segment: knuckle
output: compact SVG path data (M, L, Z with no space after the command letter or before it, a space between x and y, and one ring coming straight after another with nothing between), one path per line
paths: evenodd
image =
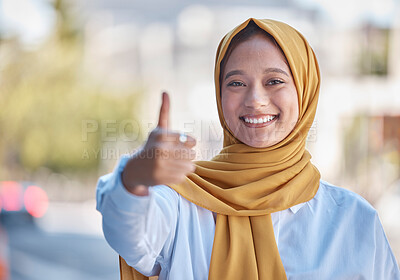
M186 177L186 175L185 174L181 174L177 176L177 180L179 183L184 181Z
M185 149L181 148L179 149L177 149L175 154L177 159L182 160L186 159L186 154Z
M190 166L189 173L191 173L195 171L196 167L194 164L191 164Z
M191 136L188 136L187 140L186 145L190 147L194 147L195 146L197 142L195 138Z
M188 148L184 148L180 149L180 155L179 153L180 159L185 160L189 160L193 159L193 150Z
M179 136L180 135L175 132L169 131L166 137L166 139L168 142L172 142L176 143L179 137Z
M185 165L181 170L182 170L182 174L185 175L191 173L193 170L192 164L189 163Z
M179 160L185 159L184 158L184 153L183 149L179 148L177 149L175 149L174 152L174 159Z

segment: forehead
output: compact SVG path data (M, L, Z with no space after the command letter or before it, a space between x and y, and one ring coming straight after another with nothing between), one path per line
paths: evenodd
M288 67L286 59L281 50L278 46L273 40L266 36L262 34L257 34L236 45L227 59L226 64L225 73L228 68L237 67L237 64L249 64L250 62L254 63L261 62L259 63L277 64Z

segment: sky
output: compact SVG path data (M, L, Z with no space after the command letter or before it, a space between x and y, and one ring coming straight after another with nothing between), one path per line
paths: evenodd
M379 25L384 26L392 25L397 13L399 12L400 0L338 0L334 1L330 0L297 0L301 5L316 7L320 9L329 17L333 24L340 26L350 26L355 25L362 21L370 20ZM396 17L400 17L398 13Z
M56 15L50 4L50 0L0 0L0 31L3 36L12 36L17 35L23 43L30 45L38 45L50 34L55 22ZM302 6L319 8L329 21L338 27L343 27L347 28L357 24L365 19L369 19L380 25L385 26L391 25L392 23L399 15L400 0L323 0L295 0Z
M16 36L20 37L21 41L26 44L33 45L39 44L50 34L55 22L55 14L48 1L44 0L0 0L0 31L3 36Z

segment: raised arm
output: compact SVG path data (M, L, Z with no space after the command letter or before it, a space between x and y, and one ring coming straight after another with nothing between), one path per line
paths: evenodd
M169 96L163 92L163 99L160 111L158 126L151 133L143 148L131 156L123 156L113 173L104 176L99 179L97 190L97 209L103 214L103 231L106 239L112 248L124 258L126 262L144 275L153 275L158 273L162 262L167 262L171 253L175 234L176 223L178 215L178 193L166 186L166 184L181 182L187 174L194 170L193 162L195 139L187 135L186 141L179 141L180 133L168 130Z

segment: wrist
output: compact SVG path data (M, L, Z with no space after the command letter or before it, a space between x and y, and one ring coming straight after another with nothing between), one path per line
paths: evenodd
M148 196L149 194L149 192L148 187L147 187L144 185L137 185L129 187L128 187L124 185L125 189L132 194L138 196Z
M143 184L134 181L134 176L129 176L131 172L127 172L128 170L126 169L132 170L132 168L129 169L130 164L132 163L132 158L131 161L130 159L123 170L122 169L121 176L121 180L122 184L127 191L135 195L140 196L146 196L149 194L148 189L148 187Z

